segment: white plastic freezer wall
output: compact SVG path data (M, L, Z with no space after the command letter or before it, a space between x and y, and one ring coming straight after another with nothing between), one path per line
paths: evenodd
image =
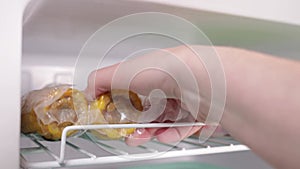
M54 82L63 82L68 83L72 82L74 71L74 65L79 52L86 40L97 30L109 22L123 16L139 12L162 12L172 14L186 19L199 27L215 45L224 45L240 47L298 60L300 39L300 30L298 26L300 22L300 18L298 10L299 2L295 0L281 1L245 1L241 2L237 0L223 1L174 1L168 0L158 1L154 0L144 1L62 0L58 1L44 0L23 1L19 0L12 0L8 1L0 1L0 65L1 69L0 104L1 111L0 118L1 137L0 152L1 168L19 168L20 112L20 96L29 90L37 89ZM125 46L120 50L111 54L112 58L106 62L103 66L119 61L127 50L133 46L139 46L148 45L138 41L133 41L131 46ZM80 88L84 88L86 84L87 71L80 75L82 81L77 84ZM116 28L121 30L126 28Z

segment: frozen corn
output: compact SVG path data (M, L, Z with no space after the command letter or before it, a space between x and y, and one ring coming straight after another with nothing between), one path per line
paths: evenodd
M124 124L135 123L140 113L143 109L141 101L137 94L133 92L125 90L113 90L110 92L108 92L99 96L96 100L91 103L90 107L90 111L93 116L95 120L92 124ZM132 133L136 130L133 128L123 128L119 129L108 128L104 129L100 129L92 131L91 132L95 135L103 139L118 139L127 136Z
M40 90L32 91L22 98L21 131L24 133L37 133L46 139L51 140L57 140L61 139L61 135L65 127L73 125L102 124L123 124L134 123L138 118L140 113L143 109L140 98L133 92L125 90L113 90L99 96L96 100L89 102L86 99L85 95L81 92L72 88L68 85L58 85L60 86L47 87ZM135 131L135 128L117 129L108 128L104 129L101 129L90 131L100 138L112 139L116 139L127 136ZM68 136L72 135L76 130L67 134Z
M48 87L38 90L32 91L25 96L22 100L21 127L21 131L24 133L37 133L46 139L51 140L60 140L62 132L65 127L76 124L88 124L88 103L83 93L75 89L73 89L68 85L59 85L61 86ZM75 131L68 133L68 136L74 133Z

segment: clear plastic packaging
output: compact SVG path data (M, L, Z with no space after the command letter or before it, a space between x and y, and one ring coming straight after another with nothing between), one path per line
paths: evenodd
M124 90L113 90L110 92L108 92L99 96L95 101L91 102L90 107L90 114L93 120L92 124L123 124L136 123L141 112L143 108L141 101L138 95L130 91ZM129 128L125 129L123 128L119 129L107 128L105 129L100 129L91 131L94 135L102 139L118 139L132 134L136 130L133 128Z
M69 85L59 85L55 86L49 86L42 89L29 92L29 93L22 98L21 128L22 133L37 133L46 139L51 140L60 140L62 131L65 127L76 124L85 124L89 123L88 110L88 103L83 93L73 88ZM72 132L67 135L73 135L76 131Z
M145 122L176 122L195 121L189 113L180 107L180 102L175 99L167 99L165 102L155 99L150 106L149 98L144 98L144 107L139 96L135 93L131 91L115 89L109 92L103 94L94 100L88 102L84 93L75 89L70 85L59 85L55 86L49 86L39 90L32 91L25 95L22 99L21 130L24 133L37 133L46 139L51 140L60 140L63 129L67 126L74 125L105 124L125 124ZM135 132L135 128L106 128L88 131L100 139L119 139L130 135ZM149 116L146 114L156 114L152 111L148 111L152 106L161 107L161 103L166 103L163 112L156 115L153 121L153 115ZM80 132L76 131L73 131L67 134L70 136Z
M22 133L37 133L47 140L60 140L63 129L67 126L74 125L101 124L121 124L134 123L134 119L138 119L140 113L143 109L140 98L133 92L125 90L113 90L99 96L96 100L88 102L84 93L73 88L69 85L58 85L56 86L49 86L39 90L35 90L30 92L22 98L21 129ZM118 139L127 136L135 131L135 129L112 129L109 128L105 129L101 129L90 131L101 139ZM79 131L74 131L67 134L69 136Z

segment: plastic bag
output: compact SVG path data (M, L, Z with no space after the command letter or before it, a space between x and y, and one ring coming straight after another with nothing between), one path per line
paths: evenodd
M46 139L51 140L60 140L62 132L65 127L76 124L89 124L88 109L88 103L83 93L73 88L69 85L59 85L57 86L52 86L46 87L40 90L31 91L26 95L22 98L21 128L22 133L37 133ZM75 131L68 133L68 136L72 135Z
M135 123L138 118L140 113L143 109L141 101L137 94L130 91L124 90L113 90L101 95L94 101L90 105L90 114L93 120L92 124L124 124ZM94 135L102 139L118 139L132 134L136 130L133 128L120 128L116 129L110 128L104 128L106 129L90 130Z
M175 122L179 122L188 118L189 113L185 111L178 111L180 107L178 101L171 99L167 100L164 112L155 116L155 121L153 116L148 116L147 113L151 106L145 97L144 103L145 107L143 109L142 101L136 93L126 90L119 90L115 89L101 95L95 100L88 102L84 93L73 88L69 85L59 85L57 86L51 86L38 90L32 91L25 95L22 99L21 130L24 133L37 133L46 139L51 140L60 140L63 129L67 126L74 125L103 124L126 124L144 122L164 122L168 121ZM111 128L106 128L104 129L90 130L90 132L99 138L104 139L117 139L128 136L134 132L136 128L119 128L115 129ZM160 107L162 101L155 99L152 106ZM74 131L67 134L70 136L79 131Z
M88 102L83 92L74 89L69 85L59 85L57 86L50 86L39 90L35 90L30 92L22 98L21 130L24 133L37 133L47 140L60 140L63 129L67 126L74 125L101 124L120 124L135 123L133 119L137 119L140 113L143 109L140 98L133 92L125 90L113 90L100 96L95 101ZM114 129L109 128L105 129L101 129L90 131L100 138L112 139L116 139L127 136L136 130L132 128L128 129ZM68 133L68 137L76 132L77 131L75 131Z

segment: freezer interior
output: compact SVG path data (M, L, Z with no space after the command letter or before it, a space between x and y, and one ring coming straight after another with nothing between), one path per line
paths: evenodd
M147 48L164 48L182 45L177 41L151 34L129 38L123 43L117 45L109 51L101 61L98 52L106 50L107 45L103 40L117 37L119 32L138 28L149 29L141 24L122 24L111 27L110 31L100 37L97 46L87 45L99 30L103 29L110 23L115 22L122 17L129 16L133 14L149 12L156 13L165 13L183 18L198 27L205 35L209 41L202 42L206 45L210 43L214 45L231 46L254 50L292 59L297 59L299 51L300 35L300 30L298 26L231 15L157 3L134 1L62 0L58 1L42 0L33 0L28 3L23 15L23 23L21 91L23 95L29 91L41 88L49 84L70 83L82 90L86 87L88 75L92 70L119 62L132 53ZM21 167L26 168L66 168L70 167L87 168L119 168L158 164L164 164L180 162L192 164L195 162L203 164L209 164L224 168L272 168L244 146L228 136L213 138L201 145L195 137L188 138L179 143L173 144L166 144L160 143L155 140L137 147L129 147L121 140L98 140L87 134L77 138L69 138L62 141L50 142L42 139L33 134L28 135L20 134L20 151ZM181 35L186 39L195 44L199 35L194 32L188 32ZM161 28L173 32L170 28Z

